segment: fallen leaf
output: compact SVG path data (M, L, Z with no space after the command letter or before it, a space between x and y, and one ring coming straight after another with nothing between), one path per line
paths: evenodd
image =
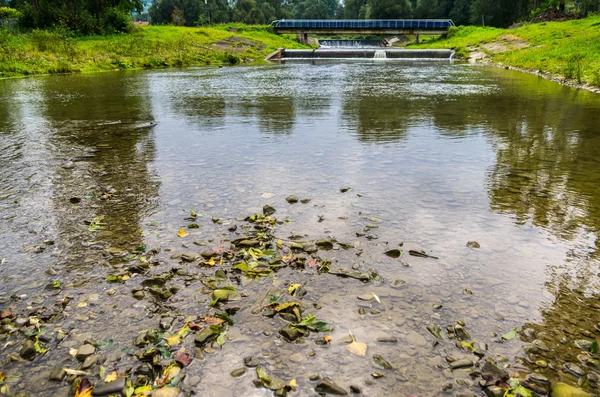
M186 232L184 228L181 228L177 235L182 238L187 236L190 234Z
M367 347L367 343L357 342L353 334L349 330L350 337L352 338L353 342L349 344L346 348L346 349L352 353L357 355L364 356L366 355Z
M292 379L289 383L289 386L293 388L294 388L298 387L296 379Z
M163 338L167 343L170 346L175 346L180 344L185 337L189 334L190 330L190 328L186 325L184 325L177 333L169 337L165 337Z
M381 303L381 300L380 299L376 294L372 293L373 296L375 300L379 303Z
M70 354L73 358L74 357L77 355L78 349L74 348L71 348L69 351L69 356Z
M87 302L83 301L81 302L77 305L77 309L78 308L86 307L87 306Z
M63 369L67 374L72 375L77 375L75 376L82 375L88 375L88 373L84 371L70 369L68 368L63 368Z
M301 284L295 283L289 285L288 290L291 296L294 296L299 288L301 287Z
M147 395L152 392L153 388L151 385L145 385L147 386L143 386L135 388L134 392L136 396L140 396Z
M211 324L221 324L225 322L225 320L224 319L213 317L207 316L204 318L204 322L210 325Z
M118 379L118 373L115 371L114 371L109 374L108 374L104 380L107 383L109 383L117 379Z
M308 264L309 267L313 267L317 266L317 259L315 258L316 259L312 259Z
M332 340L333 339L329 336L323 336L323 339L328 343L330 343Z
M276 246L278 249L282 249L283 245L283 243L281 239L280 239L276 242Z
M75 391L74 397L91 397L93 387L89 380L84 378L85 379L82 379L77 388Z
M514 328L514 329L502 335L501 338L508 341L509 340L510 340L517 336L517 328Z
M178 351L177 351L174 356L174 360L184 366L184 367L187 366L192 362L193 358L182 349Z
M105 367L101 365L100 368L100 370L99 375L101 379L103 379L105 374L105 370L106 371Z

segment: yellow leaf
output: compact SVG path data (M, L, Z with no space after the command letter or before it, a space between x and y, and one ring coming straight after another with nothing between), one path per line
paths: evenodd
M207 261L203 263L210 266L215 266L216 264L216 263L214 258L211 258Z
M71 348L69 351L69 355L72 355L70 356L75 357L77 355L78 351L79 350L75 348Z
M352 353L357 355L364 356L366 355L367 345L366 343L358 342L356 340L354 336L350 330L349 332L350 336L352 339L354 341L345 348Z
M137 387L134 392L136 396L136 397L141 396L145 396L151 393L153 389L154 388L150 385L146 385L146 386Z
M78 308L86 307L87 306L87 302L83 301L81 302L77 305L77 309Z
M290 284L288 288L290 295L294 296L296 292L301 286L302 285L297 283L295 284Z
M91 397L93 387L90 382L85 379L83 379L79 384L75 392L74 397Z
M5 372L0 372L0 382L4 382L4 381L6 377L4 373Z
M277 241L276 244L276 245L278 249L282 249L283 245L283 243L281 239Z
M170 346L175 346L181 343L182 339L186 337L190 331L190 328L186 325L181 328L175 335L169 337L165 337L163 338L167 343Z
M323 336L323 339L328 343L330 343L332 339L330 336Z
M188 234L185 230L184 228L181 228L177 235L182 238L187 236Z
M115 371L114 371L107 375L104 381L107 383L109 383L117 379L118 377L118 373Z
M70 369L68 368L63 368L63 369L67 374L72 375L88 375L88 373L84 371Z
M289 382L289 386L293 388L298 387L296 380L297 379L293 379Z

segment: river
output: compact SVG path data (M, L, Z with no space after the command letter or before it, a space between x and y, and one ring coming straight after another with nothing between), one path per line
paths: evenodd
M9 394L68 396L71 379L47 380L54 367L80 369L81 363L71 355L85 342L97 345L97 357L85 372L94 384L113 370L142 386L144 365L135 354L147 349L133 346L140 331L164 327L165 337L180 330L190 317L195 324L227 308L234 322L219 343L195 348L193 333L181 343L193 358L178 386L184 393L206 396L271 396L273 391L255 384L256 371L243 360L251 357L272 376L297 383L290 396L315 396L314 388L324 376L348 391L353 385L366 396L483 396L477 371L487 358L508 369L512 378L524 379L534 373L597 393L596 371L578 340L594 341L600 319L597 236L600 230L600 96L563 86L536 77L503 69L445 63L406 63L386 61L125 72L2 80L0 86L0 307L3 311L2 362ZM262 211L267 203L276 209L270 248L289 265L253 280L230 267L240 261L228 259L229 241L255 229L243 218ZM312 332L290 344L278 332L288 324L280 314L269 318L266 297L278 303L297 301L334 329L330 333ZM219 272L240 293L231 301L210 306ZM180 253L211 251L218 255L216 264L181 260ZM20 358L27 334L41 349L31 361ZM326 273L327 260L333 272L341 268L371 277L367 282ZM368 346L365 357L348 351L349 333ZM150 382L170 362L167 353L147 375ZM328 239L335 249L315 251L310 241ZM471 359L476 365L450 371L450 361ZM457 344L453 329L459 322L470 335ZM295 239L308 244L307 252L291 249ZM288 285L300 283L302 292L293 297ZM402 250L400 259L383 254L388 250ZM376 356L381 356L394 368L385 370ZM146 281L153 275L164 278L158 285ZM426 330L441 328L441 341ZM305 202L287 203L290 194ZM410 255L423 249L430 257Z

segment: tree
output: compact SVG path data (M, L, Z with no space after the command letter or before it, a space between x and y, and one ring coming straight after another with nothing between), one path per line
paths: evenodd
M414 15L416 17L414 18L432 19L441 17L439 4L438 0L418 0Z
M369 19L395 19L410 18L412 15L412 8L408 0L369 0L366 18Z
M457 25L467 25L469 22L470 12L470 8L472 0L455 0L453 6L449 16L453 21Z

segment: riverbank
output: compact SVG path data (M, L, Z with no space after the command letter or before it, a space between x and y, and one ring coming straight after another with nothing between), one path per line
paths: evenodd
M179 67L221 64L233 64L263 62L265 56L279 48L308 48L294 40L292 36L282 36L272 33L268 26L250 26L239 24L229 24L205 28L192 28L169 26L155 26L137 27L133 33L107 36L94 36L72 37L60 33L41 31L19 34L0 32L0 77L7 77L43 74L93 72L120 69L151 69L167 67Z
M411 46L411 48L450 48L456 50L458 56L477 63L485 63L498 65L530 73L568 85L581 87L597 91L600 87L600 16L593 16L585 19L524 25L513 29L500 29L488 27L478 27L468 26L452 29L446 38L442 38L418 45Z

